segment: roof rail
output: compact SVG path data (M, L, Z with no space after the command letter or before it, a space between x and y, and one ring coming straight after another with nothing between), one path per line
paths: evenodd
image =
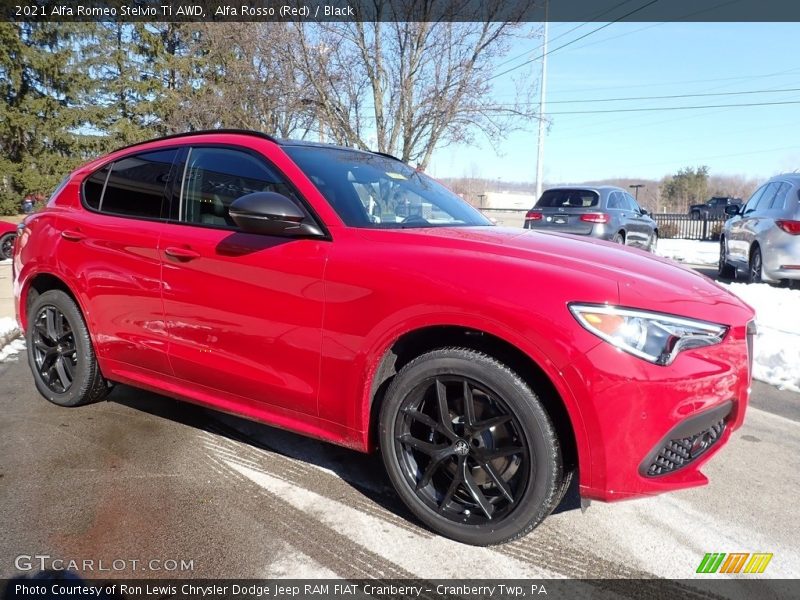
M238 134L254 136L274 142L279 143L277 139L265 133L253 130L219 128L221 129L215 129L192 131L182 133L172 134L134 143L117 149L115 151L125 150L153 142L178 138L211 134Z

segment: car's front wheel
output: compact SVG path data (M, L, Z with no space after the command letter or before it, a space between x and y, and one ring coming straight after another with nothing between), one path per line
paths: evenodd
M17 235L13 233L7 233L0 237L0 260L8 259L12 258L14 241Z
M717 270L721 279L733 279L736 275L736 269L729 264L727 255L725 251L725 238L721 238L719 241L719 261L717 264Z
M760 247L756 245L752 247L750 254L749 268L748 273L748 283L762 283L762 268L763 270L762 257Z
M50 290L36 297L29 310L26 337L28 359L38 391L52 403L62 406L73 407L99 400L107 394L110 388L100 371L85 322L77 305L69 295L59 290Z
M390 478L401 499L422 522L444 536L472 545L491 545L511 540L526 534L544 519L554 507L563 478L560 445L549 417L536 395L520 377L503 364L481 352L462 348L445 348L426 353L406 365L397 375L387 391L380 415L380 444L384 462Z

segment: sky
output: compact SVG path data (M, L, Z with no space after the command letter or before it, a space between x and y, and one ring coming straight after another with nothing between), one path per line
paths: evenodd
M708 165L711 175L736 175L761 179L800 167L800 51L800 23L615 23L547 56L546 113L549 124L544 147L544 182L549 183L574 183L620 177L658 179L683 167ZM536 181L537 125L536 121L518 123L522 127L494 146L483 137L470 146L458 145L436 150L428 171L435 177L473 176L502 181ZM793 101L799 104L746 107L571 115L554 113L569 111L755 103ZM540 76L540 60L497 79L493 95L502 103L514 100L514 78ZM592 22L570 32L578 23L550 23L550 50L603 25ZM795 91L616 102L565 103L577 100L795 89ZM528 58L541 56L541 38L522 41L509 55L509 59L531 49ZM524 62L523 57L504 68ZM538 90L530 100L538 103ZM533 29L540 30L541 24L530 24Z

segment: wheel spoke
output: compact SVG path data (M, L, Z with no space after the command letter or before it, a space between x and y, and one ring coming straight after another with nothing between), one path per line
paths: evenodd
M55 362L55 366L58 377L64 390L68 389L71 383L71 380L67 374L64 363L65 361L64 357L59 356L58 360Z
M463 382L463 399L465 415L465 421L468 426L472 426L475 422L475 412L473 394L468 382L465 378Z
M416 486L416 490L419 490L425 487L430 483L431 479L437 470L443 465L444 461L448 458L449 454L442 454L439 456L431 459L422 476Z
M510 415L502 415L500 416L491 418L475 423L472 427L472 431L473 435L481 433L492 428L512 421L513 417Z
M49 371L54 365L56 360L59 356L59 354L54 348L50 348L46 350L40 368L40 372Z
M408 417L423 424L440 433L450 438L454 438L452 431L447 429L426 414L411 408L406 408L402 410Z
M69 378L70 382L72 382L74 378L74 370L75 366L73 362L71 357L62 353L61 360L63 362L66 373Z
M440 423L449 433L455 435L452 428L446 394L446 387L438 378L435 380L437 401Z
M484 513L487 518L491 520L494 510L494 506L490 503L474 480L465 460L461 464L461 475L465 486L472 497Z
M45 313L46 327L47 336L52 342L57 342L58 336L56 329L56 323L55 325L56 317L55 310L51 308L47 308Z
M521 454L524 450L521 446L508 446L482 452L480 457L482 461L488 462L497 458L512 456L517 454Z
M465 463L465 458L460 458L459 462L459 466L443 498L439 504L438 509L439 512L443 512L447 505L452 499L459 486L462 482L461 471L461 463Z
M448 449L449 445L445 444L439 445L435 445L418 439L407 433L397 437L397 440L427 455L432 457L436 456L444 450Z
M487 462L485 463L480 463L481 468L488 473L505 498L511 503L514 504L514 497L507 483L497 471L491 462Z

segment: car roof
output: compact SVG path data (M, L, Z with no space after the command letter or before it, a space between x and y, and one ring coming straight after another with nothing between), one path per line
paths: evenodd
M600 192L620 191L625 192L622 188L616 186L604 185L599 186L587 185L564 185L560 186L548 187L545 191L566 190L586 190Z
M800 185L800 173L794 172L790 172L792 173L787 173L776 175L770 178L769 181L778 180L789 180L796 185Z
M364 150L356 148L333 144L303 140L298 140L278 138L256 130L219 128L219 129L200 130L168 135L146 140L116 149L113 152L130 149L165 140L179 140L196 136L218 134L224 134L247 135L267 140L282 146L313 147L336 149L357 152L382 156L400 161L397 157L387 153Z

